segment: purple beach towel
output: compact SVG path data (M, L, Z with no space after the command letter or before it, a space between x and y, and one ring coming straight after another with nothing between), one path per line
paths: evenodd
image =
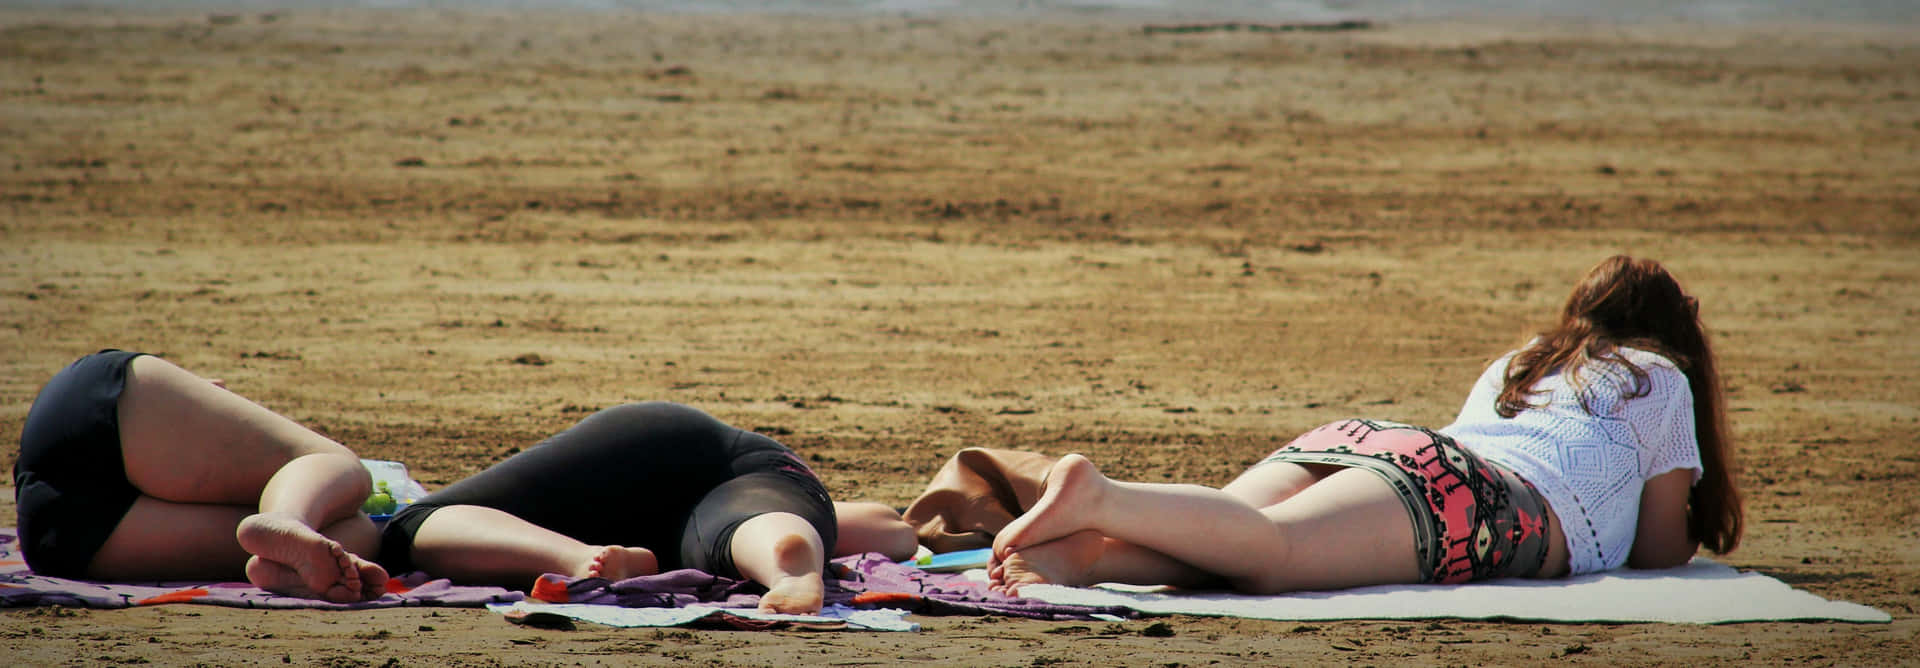
M113 609L174 603L206 604L241 608L354 610L405 607L478 607L527 599L526 594L494 586L462 586L417 571L390 579L386 596L371 601L340 603L278 595L244 582L98 582L36 575L30 571L19 552L16 529L0 527L0 607L61 606ZM834 559L828 574L825 603L865 609L888 608L929 615L997 615L1046 620L1089 620L1100 614L1131 618L1138 614L1124 607L1060 604L1003 595L957 573L932 573L896 563L877 553ZM549 602L599 604L627 607L684 607L695 604L731 608L756 608L764 589L754 582L721 577L694 570L679 570L613 582L597 578L572 578L549 574L536 583L533 598Z
M1125 607L1058 604L1001 594L959 573L934 573L898 564L876 553L836 558L830 565L824 603L864 609L889 608L929 615L996 615L1044 620L1091 620L1100 615L1129 618L1138 614ZM572 578L549 574L534 587L532 598L552 603L606 604L627 607L683 607L696 604L727 608L752 608L758 605L763 588L753 582L731 579L693 570L680 570L614 581L597 578Z
M371 609L424 606L429 607L482 607L489 603L521 601L525 595L499 587L460 586L416 572L388 580L388 593L376 600L345 604L273 594L245 582L154 582L128 583L85 581L32 574L20 553L16 528L0 528L0 607L55 606L98 608L123 608L171 603L188 603L264 609Z

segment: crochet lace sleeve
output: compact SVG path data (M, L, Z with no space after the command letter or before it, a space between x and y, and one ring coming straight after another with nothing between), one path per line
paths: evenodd
M1693 469L1693 482L1700 480L1702 467L1697 438L1692 396L1687 377L1668 362L1663 361L1642 366L1648 374L1649 394L1626 401L1627 420L1639 442L1642 480L1681 468Z

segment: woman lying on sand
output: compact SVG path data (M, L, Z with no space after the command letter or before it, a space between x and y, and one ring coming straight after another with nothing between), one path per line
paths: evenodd
M1696 302L1659 263L1618 255L1597 265L1572 292L1556 325L1492 364L1479 379L1455 422L1438 432L1390 422L1350 420L1319 427L1281 448L1220 490L1194 485L1119 482L1106 478L1084 456L1068 455L1051 467L1040 500L997 535L989 575L996 590L1011 593L1036 582L1081 585L1102 582L1228 587L1261 594L1399 583L1456 583L1504 577L1547 578L1619 568L1665 568L1685 564L1702 544L1719 554L1735 549L1742 532L1742 506L1732 478L1732 453L1723 413L1725 400Z
M383 562L454 579L528 586L544 572L621 578L684 566L753 579L770 588L762 608L782 612L813 612L821 608L821 571L827 554L879 552L904 560L917 548L913 531L891 508L871 503L833 503L812 473L785 447L763 436L736 429L692 408L664 403L634 404L603 411L549 440L409 506L388 524L385 536L360 509L372 490L371 476L351 450L158 357L111 349L80 359L52 378L31 407L14 473L22 549L30 568L43 575L106 580L246 580L272 592L344 603L383 596L388 570L365 557L386 549Z
M388 573L364 557L378 548L378 529L359 509L372 488L370 475L351 450L158 357L110 349L81 358L56 375L37 396L24 427L13 475L22 551L31 569L44 575L105 580L207 580L240 578L278 593L343 603L383 596Z
M525 587L545 572L618 579L683 568L754 580L768 588L760 607L763 611L802 614L820 611L823 601L822 571L829 554L884 553L895 559L910 558L918 545L913 531L892 508L873 503L833 503L819 480L791 450L768 437L731 426L695 408L663 401L624 405L600 411L571 428L481 472L446 487L401 510L385 527L382 562L395 572L417 569L461 582L483 582Z

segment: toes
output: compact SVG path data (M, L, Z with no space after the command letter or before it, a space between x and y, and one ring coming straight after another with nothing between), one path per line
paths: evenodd
M343 596L335 591L343 587L357 597L362 584L353 556L339 543L318 533L298 520L282 514L257 514L244 519L236 532L236 537L244 549L262 559L288 567L302 584L302 591L309 596L317 595L333 600ZM280 589L291 589L283 584Z
M356 588L349 588L343 584L336 584L328 589L325 597L327 601L338 603L349 603L358 601L362 593Z
M371 600L383 597L386 593L386 583L389 578L384 568L372 562L356 558L354 570L359 575L361 600Z
M330 546L338 576L337 585L357 592L361 586L360 570L353 557L341 546L336 543ZM316 577L323 577L325 575L316 573Z

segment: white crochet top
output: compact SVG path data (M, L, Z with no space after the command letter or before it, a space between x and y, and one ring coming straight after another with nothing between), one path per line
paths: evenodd
M1625 564L1635 536L1643 483L1649 478L1680 468L1692 468L1695 484L1701 478L1701 463L1695 428L1693 400L1686 376L1670 360L1648 351L1620 348L1623 355L1647 373L1645 396L1624 398L1638 388L1632 372L1615 363L1594 363L1577 372L1585 388L1578 394L1563 373L1542 378L1528 400L1535 406L1506 419L1494 410L1513 352L1494 362L1480 377L1455 422L1439 431L1488 460L1507 467L1531 483L1547 498L1564 531L1573 574L1611 570Z

